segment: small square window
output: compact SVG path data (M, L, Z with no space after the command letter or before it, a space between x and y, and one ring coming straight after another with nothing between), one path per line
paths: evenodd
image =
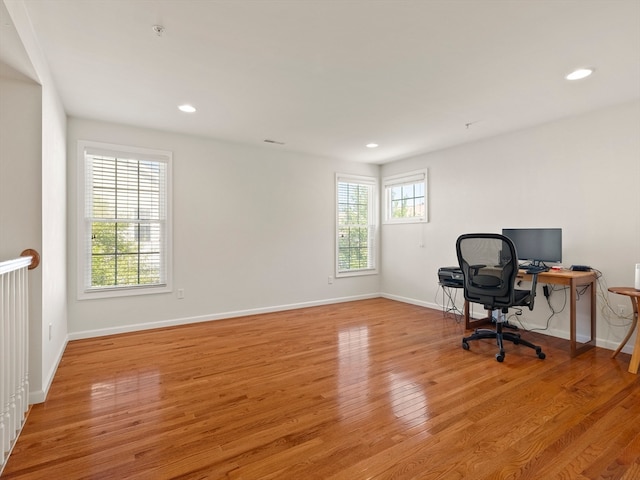
M385 223L416 223L428 221L427 183L427 170L413 172L384 178L383 183L385 203Z

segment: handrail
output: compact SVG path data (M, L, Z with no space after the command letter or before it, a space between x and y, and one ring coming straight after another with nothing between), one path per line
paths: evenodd
M36 250L32 249L27 249L22 252L20 257L0 262L0 275L6 273L16 270L27 265L29 270L36 268L40 262L40 255Z
M1 262L0 263L0 275L6 273L22 268L31 264L32 259L31 255L27 257L21 257Z

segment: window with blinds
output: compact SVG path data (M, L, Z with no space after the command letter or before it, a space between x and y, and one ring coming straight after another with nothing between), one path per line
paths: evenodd
M383 184L385 203L384 212L384 219L385 223L415 223L428 221L427 200L427 170L422 170L414 172L383 178Z
M81 237L79 249L82 253L79 264L83 281L80 293L82 297L108 296L126 294L154 293L170 291L170 188L171 153L130 147L81 142L80 153L83 175L79 174L82 210L82 224L79 229Z
M377 210L376 179L369 177L359 177L339 175L336 177L337 205L336 276L344 276L376 273L376 260Z

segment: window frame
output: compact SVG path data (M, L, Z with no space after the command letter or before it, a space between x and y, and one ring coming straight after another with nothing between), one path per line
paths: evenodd
M428 223L428 209L429 205L428 200L428 169L422 169L400 174L384 177L382 186L384 202L384 224L398 224L421 223ZM392 187L407 185L415 185L421 183L424 185L424 215L419 216L393 218L392 214L392 204L391 191Z
M335 178L335 278L369 275L374 275L378 273L378 265L379 208L379 178L368 176L336 173ZM339 195L341 183L346 183L364 185L369 189L368 216L368 231L367 241L369 267L363 268L340 270L340 209Z
M172 280L172 152L168 151L83 140L79 140L77 151L77 256L77 296L78 300L153 294L169 293L173 291ZM89 204L87 200L88 186L87 155L98 154L119 157L125 156L138 161L151 161L165 163L165 199L164 204L165 218L159 222L164 225L164 252L161 252L161 269L164 270L165 277L163 282L156 284L131 285L100 287L91 287L91 251L92 247L91 236L91 216L86 210Z

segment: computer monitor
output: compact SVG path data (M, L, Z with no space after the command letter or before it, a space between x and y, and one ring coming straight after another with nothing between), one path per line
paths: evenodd
M534 265L539 265L545 262L558 263L562 261L562 228L518 228L516 229L503 229L501 233L512 240L516 248L518 260L531 262Z

